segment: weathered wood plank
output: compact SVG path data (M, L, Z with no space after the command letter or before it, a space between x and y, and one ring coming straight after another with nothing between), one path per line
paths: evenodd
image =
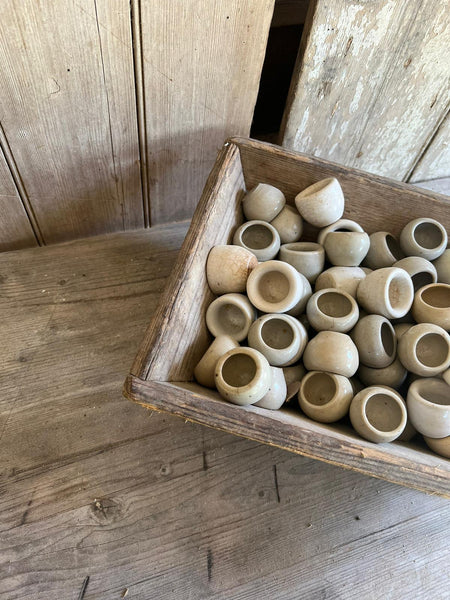
M408 181L420 184L421 181L445 178L450 177L450 115L448 114L440 126L434 137L415 167Z
M448 108L448 93L449 63L442 59L442 53L450 44L450 29L447 18L449 1L432 0L404 2L400 0L380 0L354 3L341 0L331 3L320 0L313 0L301 45L283 125L283 143L286 147L334 160L343 164L399 179L405 179L430 141Z

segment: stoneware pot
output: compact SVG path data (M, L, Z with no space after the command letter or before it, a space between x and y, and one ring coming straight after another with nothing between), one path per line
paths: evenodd
M362 383L367 386L380 385L384 385L396 389L400 388L407 376L407 371L397 357L391 364L383 368L376 368L368 367L362 364L359 365L358 376Z
M381 231L370 234L370 245L369 250L364 260L365 265L373 270L380 268L392 266L396 262L400 260L405 256L397 240L390 233Z
M222 397L231 402L243 406L253 404L263 398L269 390L272 380L272 373L270 365L264 356L255 349L246 347L231 349L217 361L215 372L215 381L216 387Z
M372 442L377 443L390 442L398 438L402 433L405 428L407 421L407 411L402 397L394 390L387 387L375 386L371 386L364 389L353 398L349 411L351 423L360 436Z
M242 202L242 206L244 214L247 220L260 220L270 222L279 214L284 207L286 202L283 192L277 188L268 184L260 183L248 193L247 193Z
M227 335L218 335L213 341L197 365L194 370L194 377L199 384L209 388L215 388L215 369L218 359L231 349L238 348L239 346L235 339Z
M329 261L332 265L339 266L355 267L359 265L365 257L369 248L370 242L368 234L364 232L347 232L337 231L328 233L325 239L324 244L325 251Z
M393 264L393 266L404 269L410 276L412 280L415 293L420 288L431 283L435 283L437 280L437 273L433 264L429 261L421 257L411 256L403 259Z
M450 436L450 387L446 382L441 379L435 378L429 378L425 379L418 379L411 384L408 391L407 400L408 413L412 423L416 430L423 435L432 438L442 438Z
M311 242L295 242L281 245L279 259L290 264L299 272L306 277L312 285L323 269L325 260L325 252L323 247L319 244Z
M432 283L419 289L415 294L411 312L415 320L419 323L432 323L438 325L449 332L450 328L450 284L438 283Z
M256 318L256 311L246 296L242 294L230 293L232 294L225 294L215 299L208 307L206 313L206 325L213 336L228 335L239 342L246 338L251 324Z
M273 259L278 253L280 246L280 238L278 232L271 224L261 220L254 220L243 223L236 231L233 237L233 244L240 246L253 253L260 262Z
M247 281L247 294L250 301L258 310L267 313L280 313L289 312L294 315L302 313L312 292L311 287L306 278L293 267L285 262L272 260L259 264L250 274Z
M412 326L407 332L406 331L398 341L398 356L404 367L409 371L421 377L431 377L436 376L448 369L450 365L450 336L445 330L434 324L423 323Z
M248 334L248 342L249 346L255 348L264 355L271 365L277 367L290 365L298 361L303 353L308 340L306 331L302 324L292 316L284 314L266 314L257 319L250 328Z
M355 345L349 335L337 332L329 331L321 331L308 343L303 355L303 361L305 368L309 371L322 371L334 373L349 378L353 376L356 372L359 364L358 351Z
M206 272L208 284L212 292L217 295L228 293L241 293L246 291L246 284L249 273L257 266L258 261L255 255L248 250L242 247L234 245L222 245L220 246L214 246L209 253L206 266Z
M348 378L332 373L313 371L308 373L302 380L298 395L298 399L300 407L307 416L316 421L326 423L331 423L339 420L347 414L353 397L353 389L351 383Z
M264 397L253 405L256 406L272 410L280 409L286 400L287 394L287 387L282 368L274 367L272 365L271 370L272 375L271 382L268 392L263 396Z
M340 290L330 288L320 290L314 293L308 301L306 308L306 312L309 323L316 331L337 331L343 333L350 331L358 321L359 315L359 308L354 298L350 295Z
M302 217L309 223L317 227L324 227L333 223L342 217L345 202L343 193L340 184L336 178L328 178L313 184L302 191L295 197L295 203L298 210Z
M326 237L328 233L337 231L342 232L364 232L364 229L356 222L352 220L348 219L340 219L335 222L320 230L317 237L317 243L323 245Z
M394 329L390 322L383 316L376 314L371 314L360 319L352 331L351 336L358 349L360 362L366 366L379 369L390 365L394 360L396 356L397 342Z
M400 245L406 256L419 256L431 261L439 257L446 250L448 239L447 232L442 224L435 220L430 218L418 218L409 222L403 229L400 235Z
M360 283L357 290L357 299L361 307L365 309L369 314L378 314L390 319L400 318L406 315L410 309L413 301L414 295L413 285L410 277L404 270L394 267L388 267L376 270L368 274Z
M450 459L450 436L442 438L434 438L423 436L426 443L431 450L437 454Z
M305 375L306 371L303 364L299 363L299 364L286 367L283 367L283 371L287 385L288 385L294 382L300 382Z
M443 283L450 284L450 249L446 249L441 256L436 259L433 263L437 271L438 281Z
M303 221L301 216L296 209L296 208L286 204L279 214L271 221L271 225L278 231L282 245L284 244L298 241L301 237L303 230Z
M358 267L339 267L335 266L323 271L316 280L315 285L315 291L327 288L334 288L347 293L354 297L356 297L357 288L361 280L365 278L366 274L362 268Z

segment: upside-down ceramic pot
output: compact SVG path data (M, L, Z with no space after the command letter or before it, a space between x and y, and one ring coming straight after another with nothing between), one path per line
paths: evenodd
M307 343L307 334L305 329L301 323L291 315L276 314L266 314L258 318L251 326L248 333L248 344L263 354L272 366L280 367L292 364L299 360Z
M282 244L290 243L298 241L301 237L303 230L303 221L301 216L298 212L295 207L286 204L279 214L271 221L271 225L278 231L280 238Z
M272 373L270 365L264 356L255 349L246 347L240 347L229 351L218 360L215 371L215 381L216 387L221 396L231 402L243 406L253 404L263 398L269 390L272 380Z
M393 266L404 269L411 277L415 293L420 288L431 283L436 283L437 279L437 274L436 269L430 261L421 257L413 256L403 258L403 259L393 264Z
M334 266L322 272L315 281L315 292L327 288L335 288L356 297L357 288L361 280L365 278L366 274L362 268L358 267L342 267Z
M333 223L342 217L345 202L343 193L340 184L336 178L327 178L311 185L299 193L295 198L295 203L298 210L302 217L309 223L317 227L324 227Z
M303 355L303 361L305 368L309 371L322 371L334 373L349 378L353 376L356 372L359 364L358 350L349 335L342 333L330 331L320 331L313 339L308 342Z
M240 246L234 245L222 245L218 246L214 246L209 253L206 265L206 272L208 284L212 292L217 295L228 293L241 293L246 291L246 284L249 273L257 266L258 261L254 253Z
M194 370L194 376L197 382L202 385L209 388L215 388L215 369L218 359L230 350L239 347L238 341L227 335L218 335L213 341L197 365Z
M213 301L208 307L206 313L206 324L211 334L216 337L220 335L228 335L239 342L246 338L251 324L256 318L256 311L246 296L242 294L231 293L220 296Z
M357 299L361 307L365 309L368 313L381 315L389 319L393 319L404 317L410 309L413 301L414 295L413 285L410 276L402 269L394 267L386 267L374 271L368 274L360 283L357 290Z
M244 214L247 220L260 220L270 222L281 212L285 205L286 201L283 192L270 184L260 183L247 193L242 202L242 206Z
M434 377L444 372L450 365L450 336L446 331L437 325L426 323L422 323L412 326L409 330L404 333L398 341L398 356L404 367L409 371L420 377Z
M450 387L446 382L441 379L435 378L429 378L425 379L417 379L411 384L408 390L407 401L408 413L412 423L418 432L425 436L432 438L442 438L450 436Z
M432 283L419 289L415 294L412 309L412 314L415 320L419 323L432 323L438 325L449 332L450 328L450 284L438 283Z
M302 379L298 395L298 400L300 407L305 414L314 420L325 423L331 423L339 420L347 414L353 397L353 389L350 380L343 376L325 372L315 371L311 371Z
M377 314L370 314L360 319L350 334L358 349L360 362L364 365L377 369L386 367L394 361L396 355L397 343L394 329L389 320L382 316Z
M402 230L400 236L400 245L406 256L419 256L431 261L436 259L445 251L448 240L448 236L446 230L443 225L434 219L430 218L418 218L409 222Z
M286 400L287 394L287 387L282 368L274 367L272 365L271 370L272 375L271 382L268 392L264 395L262 399L253 404L256 406L272 410L280 409Z
M316 279L323 269L325 260L325 251L322 245L312 242L295 242L281 245L279 259L290 264L298 271L307 278L310 283L314 283Z
M367 254L364 260L364 265L374 270L380 268L392 266L396 262L400 260L405 256L398 242L392 234L384 231L378 231L370 235L370 246Z
M364 389L355 396L352 401L349 412L351 422L355 430L364 438L372 442L377 443L390 442L398 438L404 430L407 422L407 413L404 401L400 395L394 390L387 387L377 386L371 386Z
M392 363L385 367L381 368L376 368L370 367L360 364L358 370L358 376L362 383L367 386L378 385L384 385L397 390L404 382L407 376L407 371L397 357Z
M450 284L450 249L446 249L441 256L436 259L433 264L437 270L438 281L443 283Z
M233 244L240 246L253 253L260 262L273 259L278 253L280 246L280 238L278 232L271 224L261 220L252 220L244 223L235 231L233 238Z
M437 454L450 459L450 436L443 438L434 438L423 436L426 443L431 450Z
M340 219L335 222L320 230L317 237L317 243L324 245L325 239L329 232L334 232L338 231L343 232L364 232L364 229L356 222L352 220L348 219Z
M341 290L331 288L320 290L314 293L308 301L306 308L306 312L309 323L316 331L337 331L343 333L350 331L358 321L359 313L359 308L354 298L349 294Z
M324 244L325 251L328 259L331 264L337 266L343 266L354 267L359 265L366 255L369 248L370 243L368 234L364 232L347 232L338 231L328 233L325 239Z

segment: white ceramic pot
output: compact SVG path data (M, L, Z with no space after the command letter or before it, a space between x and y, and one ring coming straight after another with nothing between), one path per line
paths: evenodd
M438 283L433 283L420 288L415 294L411 312L417 323L432 323L438 325L449 332L450 328L450 284Z
M418 379L411 384L408 391L407 400L408 413L412 423L418 432L425 436L432 438L442 438L450 436L450 387L446 382L441 379L433 378Z
M314 293L308 301L306 308L306 312L309 323L316 331L337 331L343 333L350 331L358 321L359 315L359 308L354 298L349 294L340 290L330 288L320 290Z
M309 371L322 371L334 373L349 378L353 376L356 372L359 364L358 350L349 335L337 332L329 331L321 331L308 343L303 355L303 361L305 368Z
M398 438L404 430L407 422L407 411L402 397L394 390L387 387L375 386L370 386L357 394L353 399L351 404L349 413L351 422L355 430L364 438L372 442L377 443L390 442Z
M345 202L341 186L336 178L328 178L313 184L302 191L295 197L295 203L298 210L302 217L309 223L317 227L324 227L333 223L342 217Z
M405 256L397 240L390 233L383 231L378 231L370 235L370 245L369 250L364 260L364 265L372 269L372 270L385 267L390 267L396 262L400 260Z
M404 367L409 371L421 377L434 377L445 371L450 365L450 336L445 330L435 324L422 323L411 327L408 331L404 333L398 342L398 356Z
M245 295L232 293L233 294L225 294L215 299L208 307L206 313L206 325L213 336L228 335L239 342L246 338L251 324L256 318L256 311L248 299Z
M356 222L352 220L348 219L340 219L335 222L320 230L317 237L317 243L323 245L326 237L328 233L337 231L342 232L364 232L364 229Z
M437 454L450 459L450 436L443 438L432 438L425 436L423 436L426 443L431 450Z
M393 266L404 269L411 277L415 293L420 288L431 283L435 283L437 280L437 273L433 264L429 261L423 258L414 256L409 256L393 264Z
M242 202L242 206L244 214L247 220L260 220L270 222L281 212L285 205L286 201L283 192L270 184L260 183L247 193Z
M365 386L382 385L397 389L403 384L407 376L407 371L403 366L399 359L395 358L394 362L383 368L373 368L360 364L358 371L358 377Z
M233 244L240 246L253 253L260 262L273 259L278 253L280 246L280 239L277 230L269 223L259 220L254 220L243 223L236 231L233 237Z
M389 319L393 319L402 317L406 315L410 309L413 301L414 293L412 281L408 274L402 269L394 267L388 267L379 269L368 274L360 283L357 290L357 299L361 307L369 313L382 315Z
M267 393L263 396L264 397L253 405L256 406L272 410L280 409L286 400L287 394L287 387L282 368L272 367L271 368L272 375L270 387Z
M357 288L361 280L365 278L366 274L362 268L358 267L339 267L335 266L323 271L316 280L315 285L315 291L328 288L334 288L347 293L354 297L356 297Z
M209 388L215 388L215 369L218 359L232 349L239 347L238 342L234 339L227 335L218 335L213 341L197 365L194 370L194 377L199 384Z
M323 247L319 244L311 242L298 242L281 245L279 259L290 264L299 272L306 277L311 284L315 282L316 279L323 269L325 260L325 252Z
M403 229L400 235L400 244L402 249L407 256L419 256L431 261L439 257L446 250L448 239L447 232L442 224L435 220L430 218L418 218L409 222Z
M223 245L219 246L214 246L209 253L206 265L206 273L208 284L212 292L217 295L221 295L227 293L241 293L246 291L246 284L249 273L257 266L258 261L255 255L248 250L240 246L232 245Z
M298 394L298 399L300 407L305 414L312 419L319 422L328 423L336 422L342 418L348 413L349 407L353 397L353 389L351 383L348 378L332 373L313 371L306 374L302 380Z
M325 251L329 261L332 265L339 266L356 267L362 262L366 255L369 248L370 242L368 234L364 232L347 232L337 231L328 233L325 239L324 244Z
M450 249L446 249L441 255L441 256L436 259L433 264L437 270L438 281L443 283L450 284Z
M279 214L271 221L271 225L278 231L280 238L282 244L290 243L298 241L301 237L303 230L303 221L301 216L296 209L296 208L286 204Z
M397 342L394 329L389 320L382 316L377 314L371 314L360 319L352 331L351 336L358 349L359 359L362 364L370 367L378 369L386 367L392 363L396 356Z
M248 342L249 346L255 348L264 355L271 365L277 367L290 365L298 361L302 355L308 339L306 331L302 324L294 317L284 314L265 314L256 320L252 325L248 333Z

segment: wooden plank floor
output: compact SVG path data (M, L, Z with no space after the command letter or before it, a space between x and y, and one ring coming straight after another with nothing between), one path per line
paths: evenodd
M0 254L1 349L0 446L0 599L77 599L88 576L84 599L250 599L315 600L356 598L385 600L450 598L449 563L450 502L358 474L143 409L122 398L121 387L185 234L187 225L179 224L141 232L117 234L56 246Z

